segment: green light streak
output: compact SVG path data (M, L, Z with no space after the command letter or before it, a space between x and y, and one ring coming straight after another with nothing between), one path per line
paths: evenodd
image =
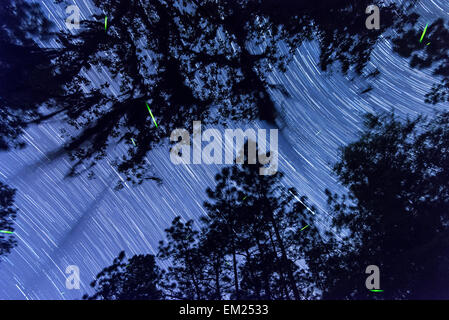
M369 291L376 292L383 292L384 290L373 289Z
M421 43L423 39L427 29L428 25L427 23L420 39L420 43Z
M136 145L133 138L131 138L131 139L133 143L135 147Z
M154 123L156 126L157 128L157 124L151 111L150 108L146 102L147 107L152 118Z
M247 196L245 196L242 200L242 201L246 199Z
M105 32L107 29L107 15L105 18Z
M307 225L300 230L301 231L308 227L310 225Z
M13 232L4 230L0 230L0 233L13 234Z

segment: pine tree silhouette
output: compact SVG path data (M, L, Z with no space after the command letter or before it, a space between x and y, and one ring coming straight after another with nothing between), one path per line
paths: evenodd
M335 217L334 224L338 229L346 231L347 236L343 240L342 254L336 252L318 257L311 269L318 270L325 280L321 287L325 298L366 299L370 298L391 299L441 299L448 296L444 280L449 276L448 271L449 260L447 256L449 245L448 214L449 193L448 184L449 165L447 152L449 145L449 113L441 113L430 119L420 117L402 123L392 115L386 116L367 116L366 128L359 140L343 148L340 160L335 167L335 171L341 183L350 189L348 195L339 196L328 191L329 203L334 212ZM380 281L383 294L375 296L365 288L365 268L372 263L380 268ZM324 262L326 267L320 267Z
M160 242L158 258L168 266L162 274L158 287L163 289L163 294L167 299L206 300L235 299L297 299L312 298L317 296L313 289L315 281L308 270L299 262L305 259L308 253L314 254L314 248L322 244L324 240L316 227L310 227L305 233L300 230L308 224L313 225L314 218L311 213L305 197L301 197L300 202L295 200L298 194L294 188L287 189L281 184L282 176L281 172L271 176L259 175L260 164L248 164L247 158L244 164L224 168L216 177L216 186L214 190L207 189L209 200L204 203L207 214L200 219L201 227L194 227L193 219L183 223L182 217L176 217L170 227L166 229L166 240ZM107 278L101 272L97 278L97 291L93 297L102 296L112 297L111 292L105 292L104 287L115 293L122 284L122 273L114 274L120 265L122 258L107 268Z
M193 228L193 220L190 220L185 223L181 222L181 217L176 217L173 221L172 226L166 230L166 234L167 242L160 241L158 257L164 261L170 263L163 284L168 297L178 299L201 300L206 298L206 279L203 271L206 257L202 255L198 247L198 236L199 232Z
M159 286L161 281L162 273L156 264L154 255L135 255L125 263L125 253L123 250L114 260L112 265L103 269L97 276L91 285L96 291L92 296L84 295L82 299L93 300L158 300L164 297Z
M271 176L259 175L260 164L245 164L223 169L216 177L217 185L215 190L207 190L211 202L206 202L205 205L208 215L202 219L208 230L213 230L211 237L219 236L226 239L222 242L228 246L222 249L222 253L226 254L231 264L229 275L232 290L230 294L233 299L299 299L311 296L307 289L308 280L306 269L298 267L298 261L302 259L305 246L322 240L316 229L310 232L301 234L300 229L313 221L313 218L305 206L306 200L303 196L302 203L294 201L296 192L293 188L287 189L281 185L282 173L277 173Z

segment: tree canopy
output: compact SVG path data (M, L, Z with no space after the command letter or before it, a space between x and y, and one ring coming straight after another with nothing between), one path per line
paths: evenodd
M166 240L161 241L158 258L170 265L158 285L169 299L312 299L320 297L324 299L439 299L447 297L444 279L449 275L449 215L448 155L449 141L449 113L440 113L431 119L423 117L401 121L393 115L370 115L366 117L366 127L358 140L342 148L340 161L335 165L335 172L341 184L347 187L347 194L338 195L326 189L330 211L334 218L329 226L320 225L319 211L308 205L305 197L299 197L296 190L282 186L282 172L271 176L258 175L258 165L243 164L225 168L216 177L215 189L207 189L209 200L203 204L208 214L201 218L199 226L195 226L192 220L183 222L179 216L167 230ZM366 267L375 264L380 270L381 295L375 295L365 287Z
M140 183L147 179L158 180L157 174L151 174L145 162L146 154L167 137L174 128L190 128L193 119L211 123L258 119L274 122L277 114L270 92L276 89L287 95L281 84L269 82L267 76L273 70L285 71L296 50L304 41L317 40L321 51L319 64L322 70L329 70L334 63L342 72L367 77L378 75L378 71L365 68L381 35L394 41L394 51L409 59L412 67L433 68L436 75L443 79L426 98L431 103L445 100L447 89L447 27L442 20L435 21L429 29L428 38L433 44L429 47L410 40L422 31L416 28L419 16L412 11L416 1L408 1L399 7L394 4L386 6L371 0L332 0L304 1L280 0L237 1L231 0L105 1L93 0L95 14L81 23L81 29L73 31L63 30L51 32L51 24L35 6L22 1L7 2L3 15L1 39L3 48L1 55L0 76L10 81L10 85L1 89L1 109L6 121L1 144L3 148L20 143L15 140L23 127L60 115L77 130L65 147L75 161L69 175L76 175L83 164L90 168L120 141L127 145L127 153L116 159L115 163L128 180ZM378 3L381 11L381 30L368 30L365 26L366 6ZM147 102L158 123L157 128L151 120L146 104ZM57 40L58 46L50 47L44 39ZM109 19L106 31L103 22L106 14ZM29 23L24 22L23 16L31 16Z
M163 298L162 291L158 288L158 284L161 278L161 271L155 263L154 255L135 255L125 263L125 253L123 250L114 260L112 265L103 269L97 276L97 278L90 285L96 290L92 296L84 295L82 299L95 300L157 300Z
M16 217L17 209L13 206L14 198L16 190L13 189L4 184L0 180L0 230L8 232L14 232L13 223ZM11 249L17 244L12 233L0 233L0 256L10 253Z
M160 242L158 258L168 266L164 271L158 286L163 291L166 298L173 299L201 300L206 299L300 299L316 297L311 276L301 262L304 258L304 253L311 251L314 244L323 240L317 227L309 227L305 233L301 230L313 221L312 214L305 197L301 197L300 201L296 201L297 193L294 188L287 189L281 184L282 174L278 173L272 176L258 175L260 165L236 165L224 169L216 177L216 186L214 190L206 189L209 199L204 205L207 211L207 216L202 217L196 227L193 220L184 221L179 217L175 218L171 226L166 229L166 239ZM110 270L116 271L117 261L112 266L105 269L110 274L105 282L103 273L99 274L93 285L99 281L103 284L101 291L116 291L115 287L121 282ZM110 295L100 294L105 299L117 298ZM147 268L154 269L153 264ZM140 280L145 283L145 279Z
M343 148L340 161L335 165L335 171L341 183L349 189L348 195L340 196L327 191L329 203L335 214L334 226L347 233L342 242L347 243L343 255L336 255L317 260L314 264L327 260L326 276L322 288L327 298L354 298L363 299L370 298L370 292L364 287L365 269L368 265L376 265L380 268L381 286L384 291L381 298L392 299L440 299L448 296L444 280L449 276L449 250L449 187L448 183L449 165L447 152L449 145L449 113L440 113L430 120L422 117L402 122L393 115L383 116L367 116L366 121L366 128L359 140Z

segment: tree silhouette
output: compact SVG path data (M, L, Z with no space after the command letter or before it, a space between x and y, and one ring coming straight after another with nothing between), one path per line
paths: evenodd
M58 51L54 49L41 48L36 41L39 40L43 41L47 40L53 35L51 31L52 24L45 18L38 3L31 3L21 0L13 1L7 0L2 3L2 9L0 13L0 44L1 48L0 53L0 100L0 150L8 150L12 147L23 147L24 143L18 139L24 127L39 115L38 110L39 105L61 94L59 84L51 79L54 66L51 61Z
M428 30L425 35L425 41L421 42L416 40L420 37L422 31L416 28L414 28L417 24L419 16L416 14L411 14L408 19L404 22L404 26L399 29L400 33L393 41L394 46L393 50L404 57L409 58L411 67L421 69L433 68L432 74L441 79L439 84L434 84L430 92L426 94L425 102L434 104L449 101L449 54L449 24L442 19L437 19L432 23L428 23Z
M4 184L0 180L0 230L13 232L15 230L12 226L15 219L17 210L13 205L15 190L11 188ZM0 233L0 256L10 253L11 249L16 245L16 242L13 235L5 233Z
M167 243L160 241L159 253L158 255L163 261L170 262L163 285L167 292L167 296L172 298L179 299L200 300L206 298L206 282L203 270L205 263L205 258L198 249L198 231L193 229L193 220L190 220L185 223L181 222L181 217L178 217L173 220L172 226L166 230Z
M170 228L166 229L166 240L160 242L158 258L169 264L160 285L164 290L165 297L175 299L201 300L240 299L300 299L316 297L317 293L313 289L314 281L311 274L301 262L309 252L313 254L313 248L325 241L316 227L312 226L304 233L301 229L308 224L314 225L313 208L309 208L305 197L298 198L295 188L286 189L281 182L283 173L277 173L271 176L259 175L260 164L240 164L225 168L215 178L217 184L214 190L206 189L209 199L203 204L208 214L200 218L201 228L193 228L193 219L183 223L180 217L175 218ZM247 143L244 148L249 148Z
M75 175L86 165L87 170L106 155L108 147L124 141L128 151L114 162L129 181L140 183L147 179L159 180L155 174L150 173L145 156L176 128L190 128L193 119L213 123L224 122L229 119L248 120L257 118L273 122L276 117L276 108L269 94L273 90L287 91L279 84L270 82L267 77L271 70L285 70L295 51L304 41L317 40L321 49L319 65L324 70L330 70L330 66L336 63L342 72L366 76L378 75L378 70L365 70L371 54L382 33L402 34L404 28L416 21L418 15L409 13L415 1L408 1L399 7L393 4L381 7L382 30L367 30L365 26L365 7L378 2L365 0L326 0L310 1L276 0L240 1L172 0L164 1L94 0L94 6L108 16L108 28L104 30L104 15L95 14L90 20L82 21L80 30L74 33L62 31L54 36L59 44L59 48L39 49L31 39L33 51L24 45L15 45L14 50L30 58L20 59L38 67L20 67L17 60L12 59L10 64L19 69L21 96L16 89L14 99L8 98L8 114L14 115L10 110L27 109L28 120L13 116L2 130L7 132L3 145L12 144L22 127L30 123L38 123L57 115L64 116L77 132L65 147L75 162L69 175ZM439 64L437 75L442 75L447 55L444 51L445 41L425 49L432 61ZM4 20L5 29L18 29L16 18ZM147 109L147 102L159 126L154 125ZM411 63L417 67L429 67L428 63ZM441 88L436 88L432 96L441 95ZM13 41L4 35L6 45ZM45 106L48 112L41 111L38 106ZM411 53L422 48L412 48ZM40 21L45 27L49 23ZM446 29L441 26L442 35Z
M338 195L326 190L330 207L334 216L333 225L327 230L319 230L315 207L310 208L305 197L298 198L296 189L287 189L282 185L281 172L271 176L259 175L259 164L246 164L224 168L216 177L216 188L206 190L210 200L204 203L207 215L201 218L202 228L194 229L192 219L184 224L179 216L167 230L167 242L161 242L159 257L171 264L161 283L166 297L177 299L306 299L320 297L327 299L443 299L446 288L443 280L449 275L449 215L449 167L448 163L449 135L449 113L438 113L431 120L421 116L413 120L399 121L394 115L382 116L367 115L365 129L359 140L341 149L341 159L334 168L340 182L348 188L348 194ZM374 296L365 286L366 266L379 265L382 294ZM342 236L341 241L334 232L335 228ZM307 231L302 228L308 225Z
M313 253L313 248L324 240L314 223L313 212L315 208L309 208L305 196L297 199L297 192L294 188L287 189L281 184L282 174L278 173L271 176L259 175L260 164L241 164L225 168L216 177L216 188L206 190L210 200L203 203L208 214L200 219L201 227L195 229L193 219L183 223L181 217L176 217L170 227L166 229L166 241L160 241L158 258L168 265L159 284L166 298L194 300L247 299L302 299L316 297L312 275L301 263L309 252ZM120 262L117 259L113 266L106 268L108 276L105 280L109 288L119 287L122 281L120 272L116 277L110 270L116 270ZM97 294L105 296L101 285ZM308 223L311 227L305 232L301 231Z
M259 164L246 164L223 169L216 177L217 185L215 190L207 190L211 202L206 202L205 207L208 213L207 217L201 218L207 227L206 238L219 239L225 246L220 251L231 264L229 278L232 285L231 297L237 299L294 299L309 298L314 296L309 289L310 279L305 267L300 267L299 262L313 243L320 243L322 239L316 228L311 228L302 234L300 230L308 224L312 224L313 219L310 208L306 207L307 200L303 196L299 202L294 199L298 195L294 188L286 189L281 183L283 174L279 172L271 176L259 175Z
M321 268L316 265L312 268L325 274L321 289L325 298L365 299L374 297L365 287L365 268L372 263L380 268L381 289L385 292L373 298L400 299L440 299L447 296L444 279L449 276L449 261L447 257L449 246L448 218L449 206L448 166L449 128L449 113L441 113L430 119L420 117L403 123L393 116L368 116L366 120L366 128L359 140L343 148L341 158L335 167L335 171L343 185L349 188L349 195L341 197L328 191L329 203L333 209L335 216L334 225L348 234L343 240L345 245L343 254L335 254L322 257L321 263L326 260L326 268Z
M153 255L136 255L124 263L125 253L123 250L114 260L112 265L103 269L97 276L91 285L96 291L92 296L84 295L82 299L95 300L158 300L163 298L162 290L158 287L161 279L162 274L159 268L155 263L155 259Z

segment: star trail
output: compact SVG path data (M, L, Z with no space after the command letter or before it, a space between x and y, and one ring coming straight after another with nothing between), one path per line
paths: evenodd
M226 165L173 165L169 157L170 144L163 144L147 155L147 162L153 172L164 180L161 185L151 181L136 186L127 184L111 163L127 147L122 144L107 150L108 158L98 162L94 170L96 178L91 180L84 174L74 178L65 178L70 166L69 158L56 152L68 138L61 135L60 129L75 132L60 119L26 129L23 137L28 146L24 149L0 153L0 179L17 190L15 204L18 210L14 233L18 243L9 255L0 259L0 299L80 299L83 294L92 292L89 284L100 270L111 263L121 250L125 250L128 257L140 253L156 253L159 240L164 239L164 230L178 214L185 220L198 218L206 214L202 204L206 197L205 188L214 186L214 176ZM327 210L324 189L343 190L330 170L337 159L339 148L356 139L362 127L363 114L367 112L393 111L402 118L414 117L420 114L431 115L434 110L449 110L447 104L432 105L424 103L424 96L430 89L435 80L430 71L411 69L405 59L391 53L391 44L384 37L375 50L368 68L380 68L380 77L370 81L334 73L330 76L318 68L319 50L316 42L305 42L295 53L286 73L274 72L268 75L271 83L284 85L290 95L288 99L277 91L271 92L280 114L276 124L279 131L279 170L285 173L284 183L286 187L293 186L302 194L307 195L309 204L317 208L318 228L328 228L330 216ZM424 24L437 15L449 19L449 2L442 0L421 2L418 11ZM43 0L42 4L44 12L60 29L65 28L66 15L64 6L54 4L53 0ZM79 265L81 284L81 290L67 290L65 286L66 277L65 270L68 265ZM75 3L81 10L82 20L95 12L89 1L80 0ZM100 86L101 79L108 76L105 71L97 70L85 75ZM243 124L248 128L272 129L276 127L261 121ZM117 192L113 187L119 178L126 186ZM226 127L242 127L241 123L231 123ZM370 84L374 90L360 94ZM113 86L109 89L115 94L119 90ZM48 45L57 47L57 43L53 41ZM147 106L157 128L157 123Z

